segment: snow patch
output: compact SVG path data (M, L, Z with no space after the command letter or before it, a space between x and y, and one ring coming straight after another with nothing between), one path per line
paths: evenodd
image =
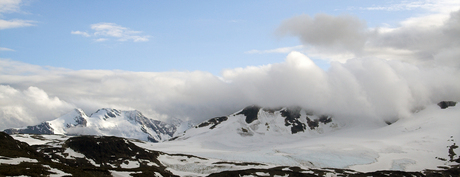
M66 156L66 158L71 159L73 158L71 157L76 158L85 158L85 155L82 154L77 152L70 148L66 148L66 149L63 153L64 156Z
M6 164L17 165L23 162L37 163L38 161L35 159L26 158L26 157L11 158L0 156L0 164Z
M137 161L132 161L126 160L128 161L124 161L120 166L121 168L125 168L129 169L134 168L138 168L140 167L140 163Z
M415 161L411 159L395 159L397 160L393 160L391 169L390 170L406 171L405 170L407 165L411 165L416 164L416 161Z
M70 174L65 172L58 169L53 168L48 165L43 165L43 166L51 169L49 171L53 173L49 175L51 176L49 177L56 177L69 176L73 176Z

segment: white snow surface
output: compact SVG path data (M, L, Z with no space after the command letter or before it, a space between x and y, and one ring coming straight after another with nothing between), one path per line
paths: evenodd
M66 148L66 149L63 154L65 154L66 158L70 159L81 158L86 158L85 155L82 154L77 152L70 148Z
M56 119L49 121L47 121L54 132L54 134L64 134L66 133L66 129L69 128L74 127L79 125L77 122L77 120L82 118L87 121L88 117L81 109L74 109L74 111L72 111Z
M110 173L111 171L111 175L115 177L132 177L131 173L132 174L136 174L138 172L128 171L121 171L109 170Z
M137 161L132 160L128 160L126 161L120 165L122 169L123 168L128 169L134 168L136 168L140 167L140 163Z
M176 131L173 136L174 136L174 137L179 135L183 133L187 130L194 127L194 125L189 121L183 121L185 122L181 122L177 128Z
M139 146L149 149L162 151L170 153L177 153L190 154L202 157L230 161L255 162L276 165L284 165L306 167L320 167L347 168L360 171L393 170L418 171L426 169L434 169L447 163L436 158L437 157L448 159L448 146L459 142L460 134L460 106L441 109L436 105L430 105L424 109L394 123L390 125L384 125L377 123L358 122L354 124L337 123L338 127L322 127L324 131L310 130L292 135L285 126L281 126L284 120L273 119L268 116L260 116L259 120L247 125L244 121L244 115L233 115L213 129L209 129L209 127L195 128L188 130L176 140L160 143L135 143ZM248 128L248 136L239 132L242 127ZM263 123L268 121L274 121L267 130Z
M27 162L35 163L39 162L35 159L32 159L24 157L12 158L0 156L0 164L7 164L16 165L21 163L22 162Z
M51 169L49 171L53 173L48 176L52 177L58 177L67 176L71 176L71 174L65 172L58 169L53 168L48 165L43 165L43 166Z
M206 176L212 173L231 170L240 170L252 168L266 168L273 167L275 166L259 165L236 165L231 163L233 162L227 163L218 163L223 161L216 159L204 159L195 157L191 157L182 155L167 154L163 154L158 157L158 159L163 165L167 167L167 170L172 172L173 174L181 176Z

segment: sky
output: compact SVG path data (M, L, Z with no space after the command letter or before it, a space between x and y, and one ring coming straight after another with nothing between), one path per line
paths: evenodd
M198 122L217 116L227 115L251 104L266 106L302 106L320 112L348 117L360 117L364 119L386 120L409 117L413 111L431 103L443 100L460 100L460 10L460 2L455 0L385 1L352 0L342 1L315 1L303 0L281 1L49 1L36 0L0 0L0 118L4 123L0 128L19 127L53 119L75 108L81 108L89 114L100 108L137 109L150 118L162 120L173 118Z

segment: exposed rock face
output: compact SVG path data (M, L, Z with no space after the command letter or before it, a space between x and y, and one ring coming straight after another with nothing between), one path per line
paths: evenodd
M5 133L10 134L19 134L17 133L26 134L54 134L53 130L50 126L48 122L44 122L40 124L33 126L27 126L26 128L22 129L8 129L4 130Z
M437 104L441 109L445 109L452 106L455 106L457 102L451 101L442 101Z
M73 137L64 142L64 147L68 147L72 149L77 152L84 154L88 158L94 160L98 164L116 164L121 165L124 161L133 159L140 160L144 160L148 161L153 162L158 165L160 163L157 159L159 152L155 151L148 151L135 145L132 143L122 138L116 137L108 137L86 136L81 136L77 137Z
M54 174L58 171L65 174L64 176L112 176L113 172L119 171L123 172L130 171L142 176L177 176L166 170L165 166L158 160L159 155L164 153L156 151L147 150L137 146L125 139L117 137L106 137L88 136L72 137L62 143L58 143L51 146L46 145L34 146L30 146L26 143L15 140L8 134L0 132L0 160L6 160L23 159L27 162L22 162L18 164L12 164L0 163L0 176L18 176L22 175L31 176L48 176ZM135 165L128 165L131 163L135 163Z
M301 132L305 131L306 127L305 124L300 121L301 114L300 113L301 109L300 107L297 107L293 108L288 108L280 111L282 116L285 117L285 126L291 126L291 130L292 134L294 134L303 131ZM307 122L310 120L307 116ZM309 126L311 125L309 124L308 124ZM312 129L314 129L313 127ZM317 128L317 125L316 126Z
M227 119L228 121L228 117L224 116L225 117L218 117L210 119L198 125L197 127L206 127L210 125L211 125L210 129L213 129L222 122L226 121Z
M43 158L42 154L37 153L35 149L30 146L26 143L18 141L14 139L9 135L3 132L0 132L0 156L9 157L18 157L39 158Z
M257 120L258 116L258 113L260 109L260 107L256 106L250 106L243 109L243 110L236 114L237 115L244 114L242 115L246 116L246 120L245 118L246 123L250 124L251 123L256 120Z

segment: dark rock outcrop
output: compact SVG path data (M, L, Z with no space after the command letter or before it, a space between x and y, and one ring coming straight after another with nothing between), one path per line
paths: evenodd
M48 122L44 122L40 124L33 126L27 126L26 128L20 129L14 129L16 128L9 129L5 129L4 132L8 134L54 134L53 130L50 126Z
M213 129L222 122L226 121L227 119L228 121L228 117L224 116L225 117L218 117L210 119L198 125L197 127L205 127L211 125L213 125L209 128L212 129Z
M292 108L288 108L284 110L281 110L281 114L284 118L285 116L285 126L291 126L291 133L294 134L302 131L302 132L306 130L306 125L299 120L301 115L300 113L301 109L300 107L296 107Z
M457 102L453 101L442 101L437 104L441 109L445 109L452 106L455 106Z
M11 136L6 133L2 132L0 132L0 156L7 157L14 157L12 158L19 157L26 157L34 159L39 158L39 159L43 158L43 154L37 153L35 149L26 143L13 139Z
M242 114L246 116L246 120L245 118L246 123L250 124L251 123L256 120L257 120L258 116L258 113L261 108L262 107L254 106L250 106L243 109L243 110L236 114L237 115L238 115Z

